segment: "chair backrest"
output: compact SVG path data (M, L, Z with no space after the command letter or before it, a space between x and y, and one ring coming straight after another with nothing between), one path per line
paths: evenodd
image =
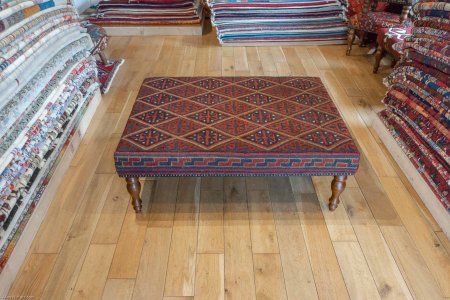
M402 11L400 15L400 22L404 22L407 18L410 11L412 7L414 0L364 0L363 13L363 14L367 14L370 10L374 10L377 6L378 2L382 2L390 4L397 4L402 5Z

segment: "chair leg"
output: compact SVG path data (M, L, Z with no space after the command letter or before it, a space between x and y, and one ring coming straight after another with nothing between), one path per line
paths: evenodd
M385 51L383 46L379 45L378 44L377 52L376 50L375 63L373 69L373 73L377 73L381 60L384 55Z
M364 47L366 46L365 42L366 32L362 31L360 36L360 40L359 47Z
M108 60L106 54L102 51L101 50L98 54L103 64L106 64L104 65L108 64Z
M394 68L396 66L397 62L397 61L394 57L391 63L391 68Z
M353 43L355 39L355 29L351 28L348 31L347 44L347 48L346 55L350 55L352 48Z

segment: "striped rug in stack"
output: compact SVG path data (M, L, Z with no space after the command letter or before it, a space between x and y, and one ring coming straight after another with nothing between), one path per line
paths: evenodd
M110 0L106 1L102 0L99 4L96 13L88 18L89 21L100 26L144 26L167 25L197 25L201 23L203 7L200 0Z
M58 162L61 158L83 115L98 88L96 64L94 58L90 54L93 45L90 37L80 25L77 13L73 7L65 5L58 6L51 0L0 0L0 233L0 271L3 269L28 221L43 193Z
M379 114L382 120L422 177L429 186L446 211L450 214L450 1L446 1L425 1L417 3L413 8L414 20L411 38L406 39L402 46L403 54L402 59L391 75L386 78L389 89L383 101L387 108Z
M347 27L345 19L345 6L338 0L252 0L245 1L224 0L209 0L208 4L211 9L211 20L216 29L220 44L256 44L263 43L306 44L312 45L327 44L340 44L345 43L347 36Z

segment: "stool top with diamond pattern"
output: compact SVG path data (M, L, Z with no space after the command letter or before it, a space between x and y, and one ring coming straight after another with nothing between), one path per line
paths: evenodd
M144 80L114 156L117 173L122 177L187 176L264 176L323 175L353 175L358 168L360 155L345 124L320 79L316 77L152 77Z

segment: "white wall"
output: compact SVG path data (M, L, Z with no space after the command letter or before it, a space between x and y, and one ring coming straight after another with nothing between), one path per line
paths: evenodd
M93 5L94 5L98 4L99 0L72 0L72 2L76 8L78 12L79 13L81 14L82 13L88 8Z

